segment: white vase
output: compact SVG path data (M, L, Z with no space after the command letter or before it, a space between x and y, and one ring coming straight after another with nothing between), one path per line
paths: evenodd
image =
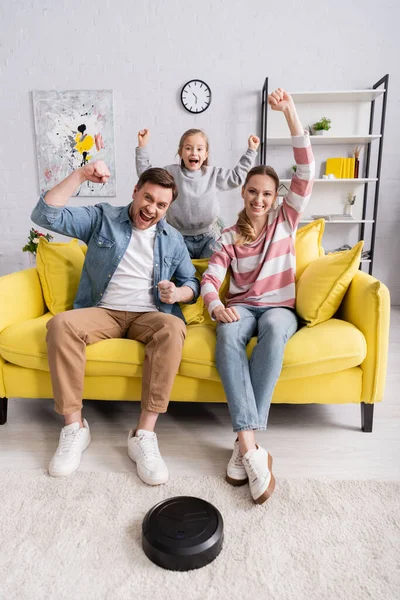
M352 216L352 205L348 202L346 202L344 209L344 214L348 216Z
M28 258L29 268L36 268L36 255L30 252L28 252Z

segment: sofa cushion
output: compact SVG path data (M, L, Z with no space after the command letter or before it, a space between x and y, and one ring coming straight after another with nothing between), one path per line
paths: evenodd
M80 246L77 240L73 240L69 243L59 243L49 242L42 236L39 242L36 260L37 268L43 291L44 298L49 311L53 314L63 312L72 308L80 280L84 259L84 255Z
M349 323L336 319L332 319L312 328L302 327L289 341L285 350L283 367L280 381L336 372L360 365L366 357L366 342L362 333L355 327ZM206 325L188 327L179 374L190 377L220 381L215 364L215 354L216 338L214 328ZM256 343L256 338L252 338L246 350L249 358Z
M5 329L0 335L0 354L7 361L19 366L46 371L50 371L47 359L46 332L47 334L46 323L53 315L47 313L41 317L13 325ZM142 373L142 365L145 354L145 347L142 343L126 339L109 339L87 346L87 353L86 376L124 376L139 377Z
M336 313L351 282L359 267L363 242L359 241L351 250L331 253L316 260L309 264L297 282L296 295L296 310L300 318L304 320L308 327L312 327L329 319Z
M313 261L324 255L324 251L322 247L322 239L325 227L325 219L318 219L298 229L296 233L295 245L296 257L296 280L298 280L308 265Z
M332 319L313 328L302 328L290 339L286 347L281 380L286 380L340 371L361 364L366 356L366 344L364 336L357 328L347 322L336 319ZM46 342L46 323L53 316L48 313L41 317L8 327L0 335L0 354L7 361L19 366L45 371L49 371ZM87 355L86 376L120 376L137 377L141 376L146 347L139 342L125 339L110 339L87 346ZM190 377L220 381L215 364L215 349L216 341L215 328L207 325L193 325L188 327L179 374ZM248 354L249 358L256 341L253 337L248 346Z
M205 319L204 314L204 303L200 294L196 302L192 304L180 303L180 307L184 316L187 325L194 324L199 324L203 323ZM201 283L201 274L197 269L195 275Z

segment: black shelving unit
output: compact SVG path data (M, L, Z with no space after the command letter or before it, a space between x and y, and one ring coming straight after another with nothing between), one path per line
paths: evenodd
M383 86L382 101L380 115L380 128L379 132L380 136L377 140L379 144L375 168L376 168L376 179L372 207L370 206L371 198L369 194L369 182L364 183L364 189L362 213L362 221L366 220L368 214L372 211L372 223L368 224L364 222L359 224L359 240L364 239L366 231L366 225L371 226L370 243L370 262L368 268L369 274L372 274L374 261L376 230L379 200L380 182L383 148L386 114L387 99L389 80L389 75L387 74L374 84L371 89L376 90ZM261 139L259 158L261 164L267 164L267 156L268 140L267 136L268 122L268 76L264 82L261 94L261 124L260 141ZM370 174L373 170L371 166L372 142L367 144L364 172L363 177L370 178ZM376 99L371 100L369 130L369 135L374 134L374 127L376 116Z

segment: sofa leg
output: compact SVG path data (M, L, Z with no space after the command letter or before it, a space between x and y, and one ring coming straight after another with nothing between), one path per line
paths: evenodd
M7 397L2 397L4 398L0 398L0 425L2 425L6 423L7 419L7 415L8 399Z
M373 426L373 420L374 404L361 403L361 418L362 430L365 432L372 432Z

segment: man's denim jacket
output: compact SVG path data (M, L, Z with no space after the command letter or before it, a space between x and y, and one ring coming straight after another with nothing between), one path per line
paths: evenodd
M131 237L132 225L129 215L130 206L116 207L106 203L101 203L94 206L76 207L57 207L46 204L43 193L32 213L31 218L34 223L51 231L83 240L88 247L78 290L74 303L74 308L82 308L98 306L110 280L127 248ZM195 270L181 234L164 220L158 221L154 249L154 298L157 309L165 313L174 315L184 320L183 315L178 303L172 304L161 303L157 286L160 281L173 279L177 287L189 286L194 292L193 304L197 299L200 291L200 284L195 275Z

